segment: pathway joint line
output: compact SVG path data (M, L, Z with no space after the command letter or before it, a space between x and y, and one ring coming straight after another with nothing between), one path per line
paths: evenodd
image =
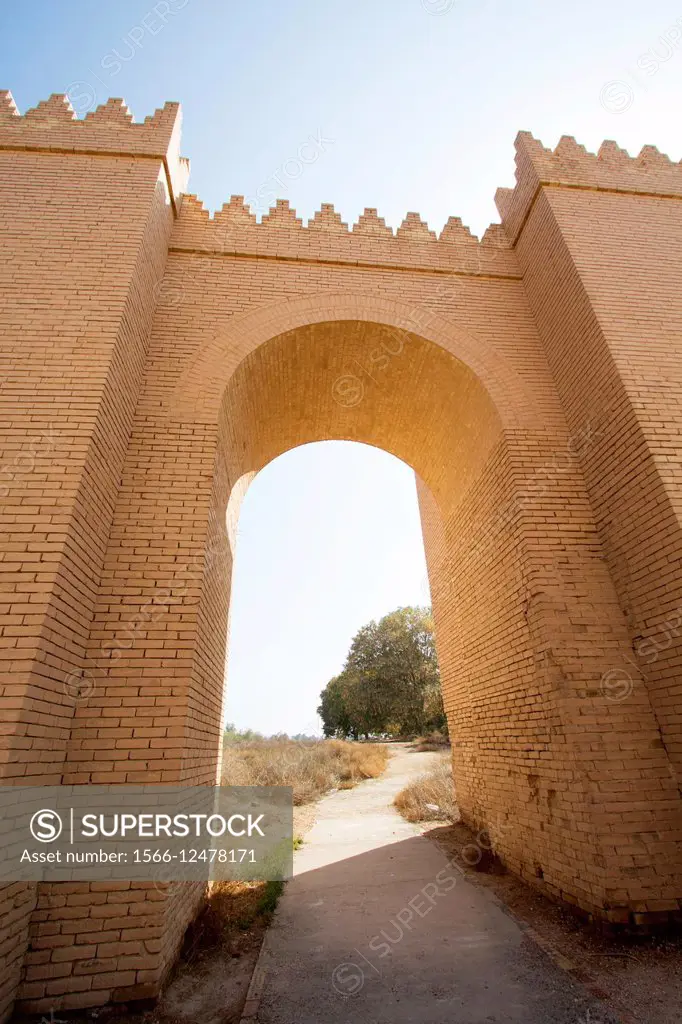
M241 1013L240 1022L252 1022L257 1015L265 985L266 975L266 970L262 967L262 962L267 936L267 934L261 946L254 968L250 983L247 991L245 1003Z

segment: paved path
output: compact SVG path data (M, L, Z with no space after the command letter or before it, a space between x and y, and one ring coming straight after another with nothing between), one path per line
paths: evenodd
M266 940L261 963L265 971L265 985L257 1019L260 1024L510 1024L611 1024L613 1019L526 937L485 891L453 871L441 849L398 815L391 806L393 798L406 782L432 764L437 755L414 753L402 748L396 750L383 777L326 797L319 805L318 819L294 861L295 878L287 885Z

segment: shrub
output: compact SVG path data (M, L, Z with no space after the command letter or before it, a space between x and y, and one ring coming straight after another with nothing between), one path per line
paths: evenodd
M449 757L443 758L436 768L421 776L398 793L394 801L394 805L405 819L412 822L431 821L445 821L456 822L460 817L456 802L455 791Z
M447 733L435 730L427 734L419 737L414 741L413 748L416 752L443 751L451 745Z

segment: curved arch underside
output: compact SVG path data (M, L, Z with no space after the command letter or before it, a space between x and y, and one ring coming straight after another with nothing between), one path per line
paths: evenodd
M409 464L427 485L445 516L477 476L501 434L501 421L485 388L469 368L437 345L413 333L382 324L363 321L319 322L280 334L255 350L240 363L227 384L220 410L220 437L231 485L246 473L258 472L272 459L298 445L321 440L355 440L382 448Z
M219 530L231 495L228 518L233 524L249 480L272 459L298 445L321 440L355 440L384 449L410 465L417 475L422 523L432 595L445 707L450 724L459 803L466 821L491 830L496 847L519 872L529 872L528 849L542 867L551 862L558 887L575 887L574 864L566 850L566 830L583 821L592 783L582 772L586 750L591 757L591 736L582 727L581 714L602 714L582 702L569 712L565 686L583 697L610 664L625 635L595 539L592 515L576 461L559 432L537 425L542 399L529 409L523 426L509 427L510 407L498 408L476 372L444 347L415 333L365 318L311 322L277 334L251 350L230 374L219 405L217 444L222 483L215 526ZM551 814L532 794L539 785L551 795ZM226 371L213 362L214 380ZM559 445L566 458L552 463ZM587 834L578 830L575 841L579 846ZM208 392L213 385L203 366ZM647 714L643 690L641 716Z

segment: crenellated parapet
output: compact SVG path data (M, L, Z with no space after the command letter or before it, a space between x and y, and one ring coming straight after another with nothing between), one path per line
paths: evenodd
M230 255L311 260L326 262L426 270L487 276L516 277L519 273L515 256L500 224L491 225L479 241L459 219L451 216L439 236L414 212L408 213L395 233L374 208L366 208L352 227L345 223L331 204L323 204L306 226L286 200L279 200L259 222L241 196L235 196L212 216L195 195L184 195L171 242L171 249Z
M55 93L21 116L9 91L3 90L0 94L0 149L41 151L67 153L104 153L156 158L164 163L170 192L174 203L186 186L189 173L189 162L180 156L181 112L179 102L169 102L139 123L135 122L123 99L111 98L81 119L77 119L67 95Z
M597 153L590 152L571 136L563 136L554 150L547 148L529 132L520 132L516 139L516 185L514 189L502 188L497 190L495 198L507 235L513 244L516 240L533 201L540 187L553 186L674 197L682 197L682 163L675 163L653 146L644 146L637 157L631 157L628 152L609 140L602 143Z
M492 224L479 241L457 217L451 217L438 235L414 212L409 212L395 232L373 208L366 208L353 225L346 224L331 204L324 204L305 225L286 200L279 200L260 221L240 196L235 196L212 216L196 196L185 194L190 163L180 156L181 107L170 101L140 122L135 122L123 99L111 98L81 119L76 117L67 95L56 93L20 115L10 92L0 90L0 150L95 154L152 158L161 162L177 219L171 248L227 255L298 259L492 276L519 277L514 246L539 189L547 186L672 197L682 197L682 166L648 145L634 158L612 141L605 141L596 153L589 152L571 136L563 136L553 151L525 131L516 138L516 187L498 189L495 199L503 224Z

